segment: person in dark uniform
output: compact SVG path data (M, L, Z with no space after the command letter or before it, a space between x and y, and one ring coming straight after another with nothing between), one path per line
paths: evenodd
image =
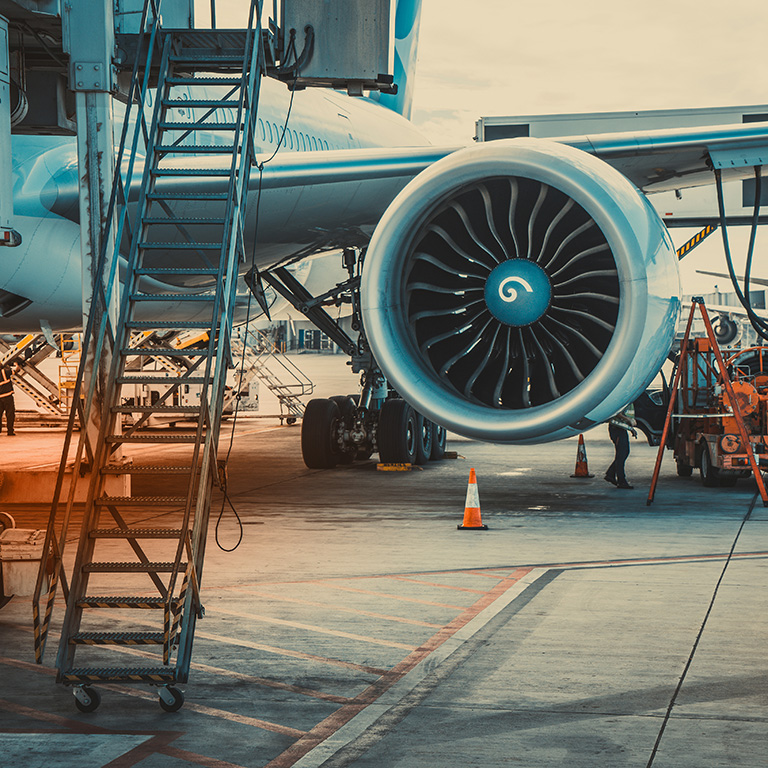
M625 473L625 463L630 453L629 436L630 431L637 438L637 433L635 429L636 423L629 408L614 415L609 421L609 436L615 447L615 457L604 476L606 481L621 489L634 489L627 480Z
M14 429L15 415L15 409L14 394L12 376L18 368L15 363L13 366L9 365L4 365L0 366L0 434L2 430L3 413L5 415L5 419L7 434L11 436L15 435Z

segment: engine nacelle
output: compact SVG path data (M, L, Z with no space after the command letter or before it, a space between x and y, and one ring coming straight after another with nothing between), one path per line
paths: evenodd
M493 142L455 152L421 173L395 198L377 227L366 254L361 288L364 328L377 361L395 389L422 414L453 431L477 439L500 442L542 442L573 435L607 419L637 397L657 373L671 347L680 311L680 288L675 249L664 224L641 192L616 170L595 157L562 144L536 139L514 139Z

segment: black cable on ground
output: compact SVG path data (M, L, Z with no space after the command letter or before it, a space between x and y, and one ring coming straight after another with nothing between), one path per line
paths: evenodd
M755 506L759 493L756 492L737 532L719 578L716 584L708 607L681 676L671 698L647 764L645 768L652 768L660 744L679 694L692 662L715 602L720 587L731 560L741 533Z
M231 552L236 550L242 542L244 534L242 521L227 492L227 484L225 479L222 483L223 498L220 511L216 522L214 531L216 544L223 552ZM291 88L291 96L282 131L276 149L268 159L256 165L259 173L259 179L257 188L253 247L251 263L251 270L255 270L256 246L260 213L260 206L264 166L273 160L283 143L287 129L293 105L298 69ZM219 527L224 514L225 507L228 503L233 512L239 527L239 536L235 546L226 549L219 541ZM253 293L249 291L244 328L244 337L240 363L242 371L244 367L249 329ZM241 394L238 390L235 399L235 405L229 443L224 464L226 468L232 451L241 398Z

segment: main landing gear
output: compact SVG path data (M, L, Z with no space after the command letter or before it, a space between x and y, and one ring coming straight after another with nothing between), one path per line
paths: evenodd
M356 396L338 396L328 399L314 399L308 403L303 417L301 439L304 462L309 468L323 469L367 459L377 450L381 463L422 464L445 457L446 431L417 412L401 398L385 399L379 409L372 409L361 407Z

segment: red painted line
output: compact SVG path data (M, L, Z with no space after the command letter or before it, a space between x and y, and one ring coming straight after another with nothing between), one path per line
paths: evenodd
M34 709L2 699L0 699L0 709L14 714L40 721L53 723L74 733L88 734L99 733L108 733L108 730L86 722L82 722Z
M159 751L167 756L188 762L203 766L205 768L243 768L243 766L238 765L222 760L207 757L181 749L174 747L165 747Z
M166 748L169 744L183 734L183 732L169 731L159 733L120 756L102 766L102 768L132 768L138 763L152 756Z
M336 732L368 706L373 703L386 691L463 627L489 605L495 601L533 568L518 568L441 630L362 692L348 705L342 707L314 727L304 736L267 764L264 768L289 768L320 743Z

